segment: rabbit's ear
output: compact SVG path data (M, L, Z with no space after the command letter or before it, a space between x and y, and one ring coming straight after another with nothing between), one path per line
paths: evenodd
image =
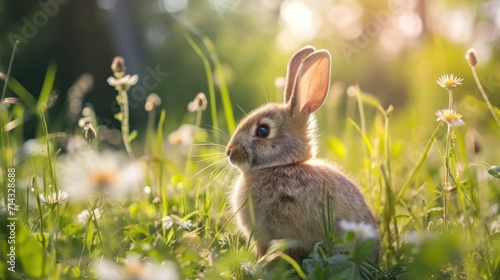
M316 50L311 46L306 46L295 53L288 65L287 70L287 75L286 79L285 90L284 103L288 103L292 95L295 84L298 71L303 62L309 55Z
M311 114L320 108L326 99L329 91L330 81L330 72L331 58L329 52L325 50L319 50L309 55L303 62L298 70L295 84L290 102L292 109L295 113L302 113Z

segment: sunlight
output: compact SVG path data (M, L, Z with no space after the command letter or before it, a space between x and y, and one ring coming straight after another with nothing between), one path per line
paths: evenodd
M300 1L292 0L287 0L282 3L280 7L280 16L287 27L278 35L278 42L281 47L287 49L295 49L298 45L311 40L315 37L320 23L318 18L310 8Z
M172 13L180 12L181 11L186 9L188 5L188 0L162 0L164 8L165 8L167 12Z
M401 31L403 35L409 38L415 38L419 36L422 32L423 25L421 19L417 13L413 12L405 12L400 15L397 19L398 26Z

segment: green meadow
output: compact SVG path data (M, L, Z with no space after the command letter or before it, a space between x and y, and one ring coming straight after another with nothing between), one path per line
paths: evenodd
M53 4L49 10L36 6L11 30L3 27L0 48L0 185L0 279L500 279L500 167L499 50L498 45L500 20L485 11L489 8L499 13L496 1L429 1L399 8L392 2L374 4L367 1L301 1L222 1L190 1L188 6L177 6L166 0L161 15L131 0L141 26L148 26L147 20L165 19L170 39L159 42L149 36L144 65L118 51L104 57L106 67L94 72L78 68L89 53L101 60L98 49L75 58L75 69L54 53L46 61L35 45L45 46L63 23L60 13L67 16L77 4ZM353 241L373 233L360 225L353 225L342 237L328 233L307 257L298 260L286 255L286 249L295 246L294 240L277 240L260 259L253 254L255 244L242 236L228 201L232 186L240 171L229 163L224 150L239 122L250 111L267 102L282 102L287 62L296 50L308 44L330 51L333 63L329 97L316 114L318 125L318 157L335 163L356 183L376 218L381 250L378 263L369 262L375 243L369 237L359 244ZM464 20L459 15L473 17L472 33L476 41L463 39L442 21L447 18L459 27ZM357 36L341 33L350 28L339 23L345 13L355 15L361 10L366 12L358 18L361 32ZM37 26L37 11L45 11L49 24ZM112 11L110 1L96 1L103 13ZM37 35L26 36L27 22L37 27ZM430 12L432 8L443 12L441 18ZM279 11L279 24L271 19ZM313 19L323 19L321 27ZM337 254L339 247L347 250Z

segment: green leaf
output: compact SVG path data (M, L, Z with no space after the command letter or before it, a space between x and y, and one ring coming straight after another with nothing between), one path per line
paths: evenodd
M15 79L11 77L10 76L8 86L30 109L35 110L36 108L36 104L37 102L33 95L21 84Z
M348 117L348 122L359 132L362 137L365 144L368 150L370 156L373 157L374 153L374 150L371 142L368 136L363 132L359 126L353 119L349 118Z
M45 251L42 245L38 240L36 236L29 233L28 229L27 229L19 224L16 224L16 243L15 245L17 257L16 260L20 262L26 273L32 277L37 278L42 278L47 276L49 270L48 259L46 255L45 256Z
M368 239L370 240L365 240L360 243L353 251L352 254L352 258L355 262L359 264L367 260L372 254L375 249L376 245L376 241L372 239Z
M114 115L115 119L116 119L121 122L122 120L123 122L123 113L119 112L121 113L118 113Z
M176 174L171 177L171 184L176 185L185 181L186 179L185 175L180 173L178 174Z
M131 132L128 137L128 141L131 142L135 139L137 138L138 134L137 130L135 130Z
M47 103L50 97L52 91L55 78L56 74L56 70L57 68L55 63L50 63L47 70L42 88L38 101L37 106L37 111L38 113L42 113L46 110L47 106Z
M72 267L67 267L64 269L64 273L65 279L81 279L82 277L80 268L77 266L70 266Z
M80 234L78 233L82 232L83 228L81 226L71 223L73 224L68 224L65 228L64 226L63 232L69 237L74 236L72 235Z
M364 93L361 92L360 96L363 103L366 104L370 105L374 107L376 107L380 106L380 101L374 96L370 94Z
M338 138L333 136L328 138L327 143L328 149L337 157L341 159L344 159L346 156L346 148L342 141Z
M92 222L88 224L88 228L85 237L85 244L87 247L90 253L90 249L92 244L94 233L95 227L93 223Z

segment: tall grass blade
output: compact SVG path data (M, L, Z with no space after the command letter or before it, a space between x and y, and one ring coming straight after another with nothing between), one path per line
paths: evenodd
M14 44L13 49L10 60L7 72L5 78L4 85L0 101L2 101L4 100L10 75L13 63L17 48L20 42L19 40L16 40Z
M209 61L206 56L198 45L189 34L185 33L184 35L186 39L195 52L202 60L204 67L208 85L209 99L211 115L212 123L215 130L218 130L219 128L217 117L217 112L215 92L215 86L211 67Z
M420 170L435 140L435 138L440 129L442 125L443 124L438 124L432 133L426 144L424 149L420 157L415 166L412 170L409 176L406 180L398 194L397 199L398 201L401 200L404 195Z
M42 113L46 110L47 106L47 103L50 97L53 87L56 74L57 67L55 63L51 62L48 67L47 70L42 88L40 94L37 104L37 112Z
M9 87L26 105L29 108L33 111L36 111L36 107L37 101L35 97L20 83L16 80L16 79L13 78L9 79Z
M215 48L212 42L208 37L204 37L202 41L203 41L207 49L214 64L216 73L218 78L219 86L225 118L228 130L232 134L235 129L235 121L229 93L225 79L222 65L215 50Z

